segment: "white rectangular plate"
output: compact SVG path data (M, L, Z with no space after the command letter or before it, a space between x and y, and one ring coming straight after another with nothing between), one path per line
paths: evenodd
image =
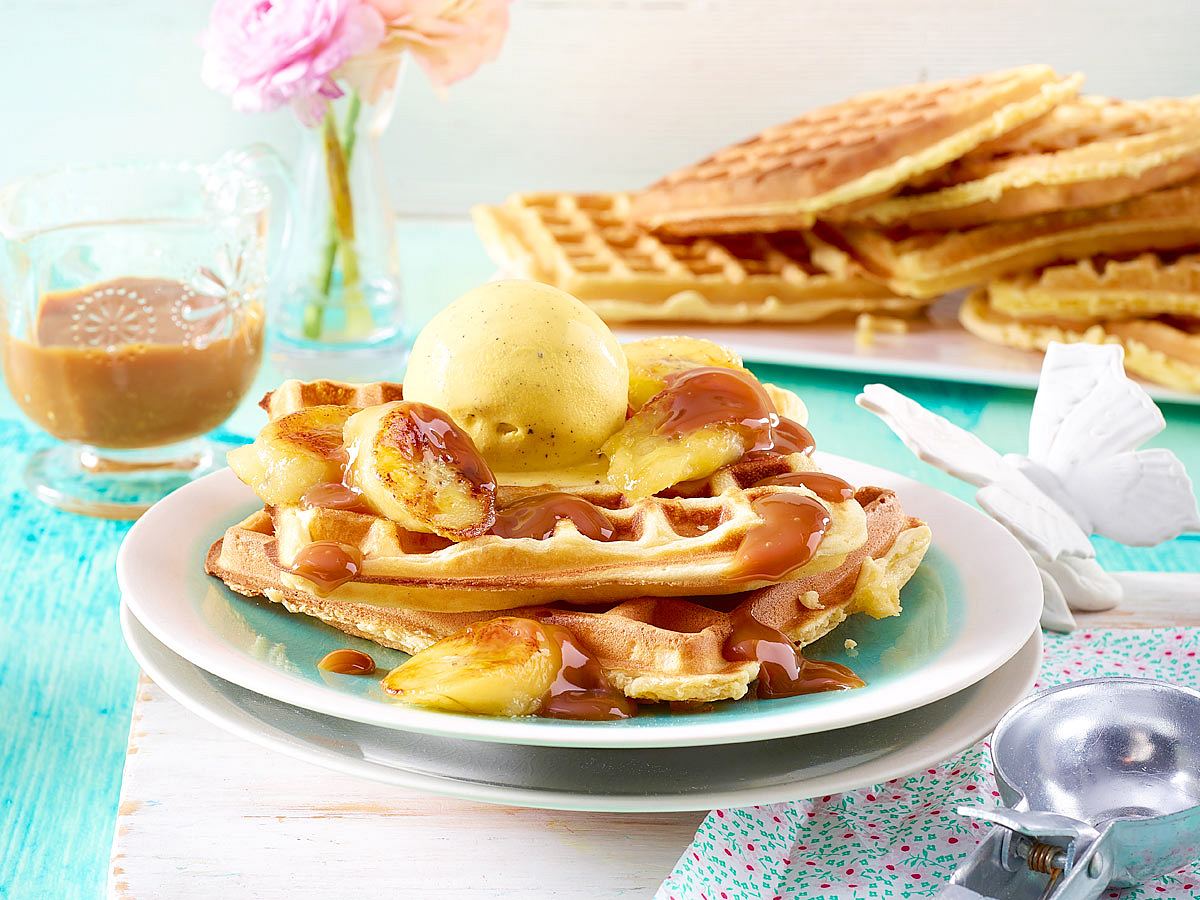
M908 334L876 334L870 347L857 346L853 322L842 322L805 326L767 325L725 326L657 323L645 325L620 326L617 330L622 341L657 335L667 331L708 338L736 350L746 361L791 365L820 369L890 375L1031 389L1037 388L1042 355L990 344L968 333L958 324L956 312L961 296L951 295L939 300L929 308L929 320L912 322ZM1189 394L1142 382L1155 400L1200 405L1200 394Z

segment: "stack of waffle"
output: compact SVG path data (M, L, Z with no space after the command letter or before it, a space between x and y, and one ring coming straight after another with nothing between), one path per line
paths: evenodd
M580 297L611 322L648 320L804 322L863 313L914 315L943 293L971 287L961 318L968 330L987 340L1035 350L1051 340L1113 341L1125 345L1130 370L1178 388L1200 391L1200 302L1193 249L1200 249L1200 99L1124 101L1078 95L1082 76L1061 78L1046 66L1029 66L988 75L870 93L800 116L671 174L632 195L522 194L475 210L476 224L490 253L508 273L556 284Z
M269 505L230 527L208 552L206 569L241 594L263 597L383 645L416 653L472 624L506 614L566 627L587 644L614 686L640 701L704 702L743 696L759 674L759 662L731 661L723 652L739 610L784 633L800 646L816 641L855 612L880 617L900 614L899 592L918 566L931 540L928 526L906 514L893 491L864 486L828 505L831 523L813 559L783 581L748 583L728 578L738 547L760 518L749 505L766 492L807 492L806 488L759 484L767 478L816 468L809 455L748 455L690 486L686 496L654 496L635 501L603 483L522 486L500 483L496 498L501 507L551 487L583 497L601 509L616 533L606 543L587 538L565 517L544 540L512 539L489 533L459 542L422 540L393 521L363 509L333 509L286 503ZM287 382L263 404L284 433L288 418L313 409L358 408L402 398L404 389L394 384L354 385ZM299 549L320 540L354 548L362 558L359 574L331 591L319 592L290 566ZM773 389L785 408L803 408L793 394ZM291 434L300 447L312 444L304 434Z

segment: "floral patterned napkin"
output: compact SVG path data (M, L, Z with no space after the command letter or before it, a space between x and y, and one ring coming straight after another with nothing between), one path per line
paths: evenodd
M910 898L935 896L958 864L978 844L987 826L957 816L953 810L962 803L999 802L990 765L987 740L936 767L904 778L860 790L803 801L748 808L715 810L704 820L694 840L657 892L656 900L839 900L846 898ZM1091 677L1124 675L1155 678L1199 688L1200 628L1123 631L1101 630L1045 635L1045 655L1038 688ZM1200 861L1151 883L1128 891L1105 891L1106 897L1130 900L1200 897Z

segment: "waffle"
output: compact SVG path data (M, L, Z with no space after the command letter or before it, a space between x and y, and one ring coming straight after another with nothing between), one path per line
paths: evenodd
M362 575L332 592L333 598L436 611L500 610L556 600L583 604L641 597L732 593L756 585L731 580L736 551L747 532L761 520L751 503L768 492L804 493L804 488L762 487L743 489L737 472L724 471L712 476L711 496L686 498L651 497L627 505L618 491L605 485L569 487L570 491L605 509L616 533L614 541L600 542L581 535L569 519L561 520L552 538L539 541L485 535L433 550L389 519L341 510L289 507L272 510L278 560L285 569L302 547L314 541L335 541L357 547L363 554ZM832 522L813 559L796 574L803 575L834 568L866 539L866 523L860 504L852 500L828 504ZM501 485L496 501L502 506L547 488ZM281 579L291 588L306 589L307 580L285 571ZM797 458L799 468L812 468L807 458Z
M716 598L639 598L584 610L561 604L515 608L506 614L533 618L569 628L599 660L611 682L629 696L643 700L705 702L742 697L758 674L758 663L726 661L721 651L731 629L729 611L749 603L756 618L783 631L800 645L811 643L834 629L851 614L863 612L878 618L900 614L899 590L914 573L931 541L928 527L905 514L892 492L861 487L854 498L864 509L868 537L835 568L751 592ZM240 593L281 603L291 612L309 614L349 634L412 654L469 624L495 615L487 612L433 612L314 594L286 583L277 559L272 517L261 510L231 528L210 548L206 569Z
M1186 319L1078 320L1035 317L1022 319L999 312L989 304L987 290L978 290L967 298L960 311L960 321L969 332L989 342L1027 350L1045 350L1051 341L1063 342L1116 343L1125 348L1125 369L1148 380L1185 392L1200 392L1200 319Z
M361 408L403 399L403 387L400 383L388 382L353 383L328 380L305 381L290 379L281 383L279 387L264 396L258 405L268 414L269 419L273 420L308 407L320 405L334 405Z
M1088 259L1069 265L1052 266L1039 271L1023 273L995 280L988 285L988 298L992 309L1013 317L1049 317L1084 320L1141 318L1162 315L1200 316L1200 255L1192 254L1169 257L1149 253L1130 259Z
M888 193L917 176L940 167L1042 115L1077 92L1082 76L1061 79L1047 66L1028 66L976 77L890 89L869 93L814 111L720 151L698 163L672 173L634 198L633 217L654 230L677 235L776 231L810 226L815 217Z
M1165 250L1200 245L1200 179L1103 207L1053 212L1018 220L1004 221L956 232L884 232L853 225L838 229L826 226L820 234L846 250L899 293L927 299L955 289L980 284L998 276L1059 261L1079 259L1102 254L1128 254L1152 249Z
M1060 105L1044 117L970 153L920 182L919 189L877 202L851 215L856 220L887 226L900 223L914 229L956 229L1057 210L1097 206L1120 201L1195 177L1200 171L1200 99L1158 99L1143 101L1121 101L1098 97L1086 97Z
M725 323L757 321L808 322L832 316L874 312L908 315L924 307L924 302L900 296L867 275L855 262L806 231L694 239L659 237L629 221L630 198L623 194L538 193L513 195L501 206L477 206L472 213L479 233L491 257L505 272L555 285L584 301L608 322L680 320Z

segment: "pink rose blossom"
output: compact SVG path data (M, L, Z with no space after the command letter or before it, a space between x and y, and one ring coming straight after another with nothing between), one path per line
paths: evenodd
M509 0L367 0L389 24L386 46L407 49L434 83L440 87L445 87L472 74L479 66L496 58L507 32L509 19Z
M385 36L384 20L376 9L362 0L216 0L208 27L200 39L205 52L201 76L207 85L231 96L235 110L251 112L267 111L290 103L304 122L313 124L322 118L329 100L342 96L333 74L356 54L376 48Z

